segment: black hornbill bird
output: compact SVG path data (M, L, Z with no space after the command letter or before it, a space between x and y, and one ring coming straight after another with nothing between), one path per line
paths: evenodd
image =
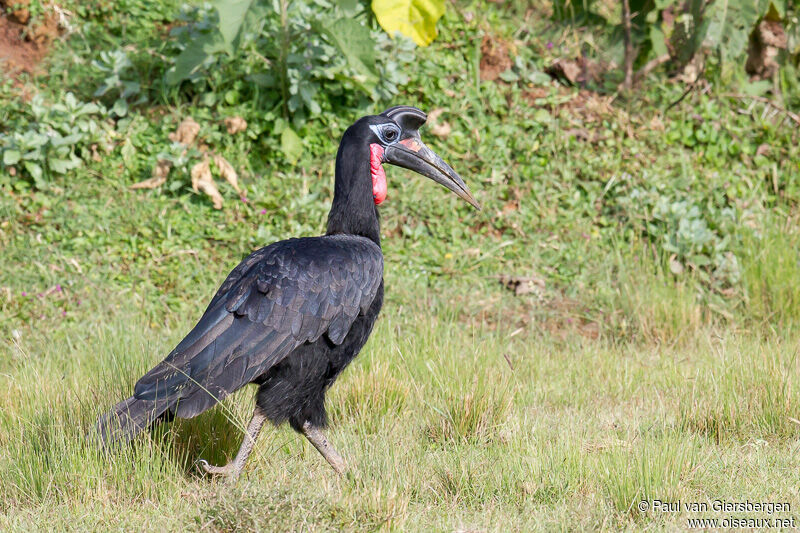
M96 428L104 445L130 441L136 434L158 421L194 417L249 383L257 384L256 406L237 456L223 468L200 462L206 472L238 477L266 419L277 425L287 421L297 431L305 435L338 473L343 473L346 464L320 431L326 424L324 393L366 342L383 303L383 262L377 205L385 199L387 189L383 163L389 163L415 171L443 185L479 210L479 205L457 173L421 141L418 130L426 122L425 112L411 106L395 106L376 116L362 117L344 132L336 158L334 195L325 236L280 240L251 254L230 273L195 326L170 354L136 383L133 395L99 418Z

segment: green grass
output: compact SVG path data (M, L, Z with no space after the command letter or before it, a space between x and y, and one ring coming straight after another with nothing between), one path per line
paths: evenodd
M684 92L684 86L655 77L634 99L615 99L547 84L545 95L531 103L526 83L480 82L477 69L484 34L516 42L524 68L542 70L549 55L576 55L584 38L549 26L543 15L531 34L518 32L521 4L463 3L449 10L434 46L417 50L407 83L395 100L363 104L373 111L400 102L443 110L453 132L446 138L422 135L468 182L485 209L475 213L444 190L395 168L388 171L389 197L381 209L386 272L386 304L369 343L328 394L329 438L351 466L347 476L337 477L310 444L286 427L265 429L240 482L230 487L198 475L196 460L220 464L235 454L252 407L252 389L244 390L198 418L158 427L113 456L102 456L86 438L98 414L129 394L136 380L181 340L228 271L248 252L282 237L321 234L332 192L332 158L338 136L359 109L327 110L303 128L305 153L296 167L281 159L267 123L249 103L207 105L202 95L162 85L160 55L175 52L161 35L178 8L166 1L153 10L134 0L118 13L100 5L81 17L86 26L57 49L50 60L65 77L22 80L23 88L58 102L66 88L90 101L99 77L88 65L96 51L128 47L149 100L114 125L117 136L109 154L39 188L0 167L0 385L0 472L0 530L285 530L508 531L684 529L689 513L638 512L639 501L786 501L799 510L800 232L797 228L800 170L795 130L717 95L736 82L733 66L715 66L713 91L693 93L666 115L661 111ZM201 123L203 139L237 166L248 203L223 184L224 209L217 211L176 172L165 188L132 192L128 186L147 177L159 152L169 149L168 135L186 115ZM25 127L23 90L7 86L0 95L2 123ZM539 293L516 296L496 280L504 274L540 277L545 284ZM236 114L247 117L251 133L232 138L223 134L222 118ZM603 138L593 143L576 139L574 128L585 128ZM709 129L719 131L719 142L707 142Z
M728 331L685 347L623 346L574 338L562 342L535 335L508 337L508 329L479 327L463 330L455 312L459 302L456 289L442 294L441 312L431 316L426 305L389 305L364 353L342 377L329 396L332 424L329 436L351 467L349 475L339 479L310 445L287 428L265 430L241 482L232 488L200 477L192 464L201 457L219 463L235 453L252 401L252 392L242 392L208 414L145 434L135 445L112 457L101 456L83 439L98 413L128 392L136 378L177 340L189 319L173 328L152 330L137 313L124 310L61 325L49 333L30 331L4 350L8 354L0 379L6 393L0 403L0 484L3 529L47 524L56 529L73 527L139 529L152 525L168 530L208 527L218 531L244 528L508 530L639 527L642 523L680 527L687 515L643 515L633 506L642 499L701 501L717 498L786 499L796 506L797 458L797 340L763 342Z

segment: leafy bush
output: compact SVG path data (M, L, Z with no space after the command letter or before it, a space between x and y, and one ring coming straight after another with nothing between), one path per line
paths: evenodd
M618 204L632 216L640 216L643 221L639 228L647 240L655 244L669 258L669 267L673 274L680 275L686 270L694 271L700 279L717 288L729 287L738 283L740 277L739 260L733 252L732 240L739 225L736 209L726 205L723 198L719 202L712 197L702 201L701 195L696 192L671 192L653 188L634 187L630 192L618 199Z
M117 97L110 111L115 116L122 117L127 114L129 106L129 100L136 96L140 96L133 104L140 104L147 100L141 93L141 84L135 80L136 74L132 72L133 66L125 51L119 50L110 52L104 51L99 53L101 59L93 61L92 65L106 76L101 85L94 94L95 97L102 97L109 94Z
M646 72L645 66L649 60L668 64L673 72L680 71L703 49L713 52L722 62L736 62L743 67L745 63L743 59L757 27L763 19L778 22L788 38L787 52L777 58L783 67L792 68L800 58L800 39L796 8L789 0L733 0L719 1L689 0L628 0L630 11L630 27L632 66ZM558 21L570 21L580 23L608 24L614 28L609 50L613 61L620 65L624 64L626 26L624 11L619 22L605 19L594 10L595 1L555 0L553 4L553 18ZM792 86L792 81L784 81L784 90ZM772 86L764 85L765 90Z
M29 107L30 120L26 127L23 123L6 134L0 132L0 151L2 164L13 169L15 175L18 169L23 171L33 179L35 185L40 188L44 188L50 173L65 174L70 170L79 167L83 161L96 156L98 149L108 149L110 127L102 121L107 115L106 109L97 104L79 101L72 93L68 92L61 103L48 103L40 93L33 97Z
M258 0L229 3L218 2L184 10L182 19L187 23L172 30L177 52L166 75L167 82L174 85L186 81L184 89L207 105L222 103L233 106L247 99L265 114L285 138L286 124L275 121L279 118L289 120L295 129L302 127L306 120L336 108L363 108L371 101L385 100L398 93L398 86L406 82L401 65L412 60L412 43L402 40L392 40L372 25L372 19L359 2L292 1L284 0L273 2Z

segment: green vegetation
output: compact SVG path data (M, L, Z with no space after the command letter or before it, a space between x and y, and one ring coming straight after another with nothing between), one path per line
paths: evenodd
M586 2L610 21L588 29L552 22L562 4L531 10L524 1L449 3L432 46L420 48L384 35L365 2L288 2L285 25L277 11L205 56L186 76L174 74L183 55L217 28L219 13L209 6L128 0L86 6L62 2L75 31L53 47L45 70L58 75L23 75L0 85L0 389L0 491L0 530L167 530L552 530L683 529L692 513L640 513L639 501L788 501L797 512L800 350L800 127L789 115L800 95L784 74L796 65L792 40L775 83L749 82L743 54L707 52L703 83L671 77L668 68L656 69L633 91L617 91L619 71L587 89L560 85L544 74L555 59L601 53L619 40L612 3ZM398 169L388 169L389 197L381 209L388 299L371 341L330 392L331 438L350 465L350 474L339 479L304 439L285 427L265 430L241 481L232 488L199 476L195 460L221 463L237 450L252 403L249 388L198 418L160 427L118 455L103 458L83 439L98 413L129 393L135 380L181 340L227 272L247 253L276 239L322 233L332 193L333 159L340 134L353 119L397 102L437 111L422 135L467 181L484 209L475 213L447 192ZM308 26L305 11L327 14L330 25L350 16L372 42L367 75L325 29ZM237 171L239 192L216 166L221 209L192 188L196 165L220 155ZM275 46L283 31L302 32L303 57ZM173 134L189 116L200 126L193 141ZM129 188L153 177L166 178L150 190ZM797 14L784 11L787 31L797 28ZM163 160L168 174L153 175ZM494 79L481 78L499 64Z

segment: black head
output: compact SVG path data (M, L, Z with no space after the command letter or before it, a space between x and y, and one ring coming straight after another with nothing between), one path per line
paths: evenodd
M350 127L345 137L358 137L370 146L370 166L373 183L373 196L376 204L380 204L386 197L387 186L382 164L387 163L409 169L431 179L444 186L478 209L479 205L460 176L434 152L421 141L419 130L426 122L428 116L419 109L409 106L393 106L379 115L365 116Z

